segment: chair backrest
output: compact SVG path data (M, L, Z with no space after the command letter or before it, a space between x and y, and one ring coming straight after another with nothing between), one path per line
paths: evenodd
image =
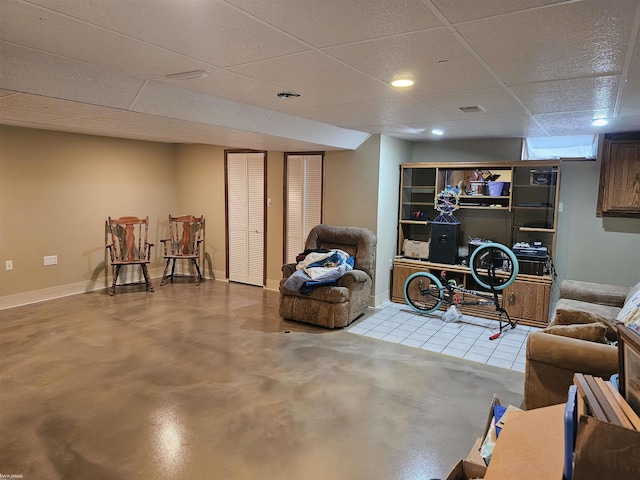
M305 249L315 249L319 248L330 249L341 249L355 257L355 261L354 268L366 272L369 276L373 278L375 254L377 238L371 230L365 228L334 226L325 224L321 224L314 227L310 232L305 245Z
M199 256L199 252L200 244L203 239L204 231L204 216L196 217L192 215L173 216L169 215L169 242L164 242L165 248L165 256Z
M109 216L108 222L110 237L110 249L112 261L138 262L150 260L150 247L147 239L149 223L148 217L142 218L131 216L125 216L117 219L113 219Z

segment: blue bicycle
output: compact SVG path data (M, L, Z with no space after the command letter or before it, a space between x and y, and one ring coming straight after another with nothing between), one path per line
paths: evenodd
M428 272L417 272L408 277L404 286L404 296L407 303L412 309L421 314L431 313L439 309L443 303L459 306L474 305L493 306L498 314L500 332L491 336L492 340L499 337L505 327L515 328L517 322L513 322L506 311L500 304L499 292L512 284L515 280L519 271L517 258L509 248L501 244L495 243L484 243L472 253L469 263L470 270L473 278L478 285L490 292L480 292L476 290L467 289L457 285L455 281L446 279L446 270L441 273L442 282L434 275ZM463 301L460 296L464 293L471 295L476 299L469 301ZM503 328L502 315L506 316L507 322Z

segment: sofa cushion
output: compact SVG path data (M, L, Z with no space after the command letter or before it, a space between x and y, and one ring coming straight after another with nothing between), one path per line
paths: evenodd
M616 319L626 325L640 324L640 289L628 298L623 307L620 311Z
M617 341L617 326L619 323L616 318L621 309L617 307L607 306L580 301L562 298L557 303L555 313L551 325L564 325L579 324L601 322L607 326L607 338L611 341Z
M557 325L549 327L543 330L545 333L600 343L609 343L606 338L607 329L607 325L601 322L595 322L597 323L566 325Z

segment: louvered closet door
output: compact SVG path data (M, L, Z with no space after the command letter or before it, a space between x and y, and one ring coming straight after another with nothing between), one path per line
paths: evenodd
M264 281L264 153L233 153L227 155L228 212L229 264L229 280L232 281L262 286Z
M304 245L310 230L322 222L322 155L288 155L287 160L287 222L286 227L287 237L286 262L295 262L296 255L304 250Z

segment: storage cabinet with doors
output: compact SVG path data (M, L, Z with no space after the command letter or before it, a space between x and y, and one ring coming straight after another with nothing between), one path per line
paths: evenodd
M431 235L431 222L439 213L434 206L437 194L447 186L456 187L462 182L468 186L459 197L459 209L453 213L460 222L461 247L460 258L464 259L468 251L468 240L473 239L486 239L511 247L517 242L540 242L548 248L550 256L554 257L561 164L557 161L522 161L506 163L486 163L478 164L410 163L401 165L400 204L398 238L398 255L394 261L392 301L404 302L404 284L409 275L418 271L430 271L438 277L443 269L457 281L471 289L477 288L466 264L444 265L405 256L403 248L405 240L428 242ZM512 316L524 324L543 326L547 324L548 319L552 278L548 275L520 274L516 282L502 292L505 298L504 305ZM471 181L478 172L503 183L501 190L492 189L495 195L488 195L487 186L479 193L471 193ZM497 318L494 312L485 307L468 307L468 313L489 318Z
M606 134L603 142L602 159L597 209L597 216L628 217L640 217L640 132L622 134Z

